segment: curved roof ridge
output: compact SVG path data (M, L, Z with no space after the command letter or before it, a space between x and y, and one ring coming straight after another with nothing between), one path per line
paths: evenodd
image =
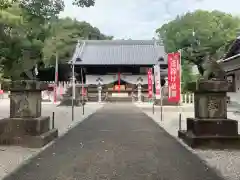
M150 65L157 64L160 57L166 58L166 55L164 46L160 44L155 40L80 40L75 52L73 56L74 61L76 64L95 65L99 64L104 65L122 64L143 65ZM166 64L166 59L160 63Z
M105 44L110 45L108 44L115 45L154 45L154 44L156 40L81 40L81 42L85 42L89 44L103 44L103 45Z

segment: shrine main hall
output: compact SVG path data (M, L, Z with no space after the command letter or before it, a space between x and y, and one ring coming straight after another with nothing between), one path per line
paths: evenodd
M86 87L89 97L98 92L97 88L101 86L103 95L107 93L109 97L128 98L135 94L137 96L140 87L143 96L147 97L148 89L148 79L147 72L149 68L153 68L154 65L159 65L160 67L161 84L164 85L167 74L167 57L164 46L160 41L154 39L150 40L79 40L72 57L68 63L68 72L59 72L59 79L61 82L61 76L71 73L71 65L74 64L75 70L75 76L78 83L82 84Z

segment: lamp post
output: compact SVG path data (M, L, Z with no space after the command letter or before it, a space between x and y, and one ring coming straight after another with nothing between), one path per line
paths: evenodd
M57 91L58 77L58 54L57 49L55 55L56 60L55 61L55 77L54 92L54 103L56 103L57 99Z

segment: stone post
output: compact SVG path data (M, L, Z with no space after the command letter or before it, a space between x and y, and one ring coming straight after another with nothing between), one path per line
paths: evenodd
M12 82L10 90L11 91L10 98L10 117L0 120L0 144L9 144L25 146L35 148L41 147L45 145L57 137L58 133L57 129L50 129L50 116L41 116L42 109L41 102L42 102L41 91L47 89L47 84L31 80L33 81L16 81Z
M102 88L100 84L98 87L98 102L101 103L102 101Z
M142 97L141 85L142 84L138 83L138 102L142 102L141 96Z
M238 120L227 119L227 112L226 93L229 89L229 85L227 81L219 80L200 80L196 83L192 83L191 89L194 93L195 97L194 102L195 118L187 118L187 130L179 130L178 135L181 138L190 146L194 148L200 146L206 146L211 148L212 145L216 146L219 148L226 148L237 145L240 147L240 139L238 133Z

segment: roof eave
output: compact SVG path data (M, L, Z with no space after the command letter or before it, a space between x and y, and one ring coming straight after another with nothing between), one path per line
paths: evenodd
M235 59L240 57L240 53L238 54L237 54L228 58L224 59L221 59L216 62L220 63L223 63L228 62Z

